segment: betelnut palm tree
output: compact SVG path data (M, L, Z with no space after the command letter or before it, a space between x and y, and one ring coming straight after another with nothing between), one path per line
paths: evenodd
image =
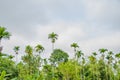
M19 46L15 46L13 49L16 55L16 61L17 63L17 58L18 52L20 48Z
M15 46L13 49L16 54L18 54L18 52L20 48L19 46Z
M85 54L80 50L76 51L76 54L75 54L77 58L77 63L78 61L78 59Z
M1 43L2 39L9 39L11 35L7 30L6 32L6 28L1 26L0 27L0 54L1 52L3 47L2 47Z
M76 51L77 51L77 47L78 49L79 47L77 43L72 43L70 46L74 48L75 59L77 58ZM77 77L77 72L76 61L75 63L75 67L76 71L75 69L76 75L76 79Z
M80 48L79 47L77 43L73 43L72 42L71 47L73 47L75 52L76 52L76 48Z
M58 35L56 33L52 32L53 33L48 34L48 39L51 39L52 45L52 53L54 50L54 44L57 39L58 39ZM54 64L52 68L53 70L51 71L53 71L52 75L54 80Z
M84 53L80 50L77 50L75 56L76 54L77 59L77 63L79 63L79 60L78 59L82 57L83 55L84 57ZM82 74L83 76L82 72L80 78L81 76L81 80L82 80ZM77 69L77 68L76 67L76 69Z
M28 55L26 59L28 59L29 71L29 74L31 74L31 68L30 70L31 66L31 61L29 59L32 59L33 55L33 48L29 45L27 45L25 49L25 53L27 53L27 55Z
M39 56L41 60L41 62L45 62L44 61L41 57L40 55L45 49L44 48L41 44L37 44L35 47L35 51L39 53Z
M56 33L52 32L53 33L48 34L48 39L51 39L52 45L52 50L54 50L54 44L57 39L58 39L58 35Z
M44 51L44 47L41 45L39 44L35 46L35 51L39 53L39 54Z

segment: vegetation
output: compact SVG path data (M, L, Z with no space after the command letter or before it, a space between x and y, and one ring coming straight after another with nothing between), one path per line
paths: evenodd
M55 41L58 39L58 35L53 32L47 36L49 37L47 38L51 39L52 45L52 50L53 50L49 59L42 58L41 56L42 52L46 49L40 44L38 44L34 47L30 46L32 45L27 45L25 48L25 52L26 54L21 58L20 62L17 61L17 57L19 54L20 47L19 46L15 46L13 49L16 54L16 56L5 54L2 52L0 52L0 80L120 80L120 53L113 53L113 52L103 48L99 49L98 52L94 52L89 55L88 57L84 56L84 53L79 49L79 45L77 43L73 43L70 45L74 50L74 55L73 59L70 59L68 53L60 49L55 49L54 46ZM6 31L6 28L2 27L0 27L0 40L3 38L10 38L10 33ZM16 58L16 61L13 61L13 58Z

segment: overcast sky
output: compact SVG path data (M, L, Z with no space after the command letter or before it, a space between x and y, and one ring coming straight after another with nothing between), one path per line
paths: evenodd
M58 39L55 44L55 48L59 48L62 49L70 54L70 57L74 56L73 55L73 50L70 46L71 43L75 42L79 44L81 50L87 55L94 51L96 51L100 48L106 48L113 51L113 52L118 53L120 50L120 0L0 0L0 25L6 27L9 32L11 32L12 36L11 36L10 40L4 40L2 41L2 45L4 45L4 52L7 53L13 53L13 47L17 45L21 47L21 51L20 54L24 54L24 49L26 45L31 44L29 45L34 46L37 44L42 44L45 48L44 57L48 57L50 55L51 51L51 43L49 39L48 41L48 34L52 32L54 32L58 34L59 35Z

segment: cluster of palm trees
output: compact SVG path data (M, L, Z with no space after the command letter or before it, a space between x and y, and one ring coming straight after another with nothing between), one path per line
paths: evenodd
M53 32L49 34L48 35L48 39L50 39L52 44L52 51L51 55L49 59L43 59L41 58L41 54L45 49L41 44L37 44L34 48L32 46L28 45L25 47L25 51L26 55L22 56L21 60L19 63L15 64L16 68L17 75L15 76L14 80L120 80L120 53L115 54L107 49L102 48L98 50L100 52L93 52L92 54L85 58L84 53L79 49L79 45L76 43L75 42L70 45L74 52L74 56L73 59L69 59L69 57L68 53L60 49L56 49L54 45L56 41L58 38L58 34L57 34ZM1 46L1 42L2 39L9 39L11 35L7 30L6 32L6 28L0 26L0 46ZM15 54L16 62L17 62L18 57L20 48L19 46L15 46L13 49L16 55ZM1 47L0 48L0 54L2 54L2 47ZM0 67L0 74L2 75L4 71L2 73ZM5 71L7 72L6 74L10 72ZM38 54L33 54L36 53ZM0 58L2 58L1 56ZM5 58L4 56L3 58ZM9 58L8 60L10 60ZM10 80L9 78L8 80Z

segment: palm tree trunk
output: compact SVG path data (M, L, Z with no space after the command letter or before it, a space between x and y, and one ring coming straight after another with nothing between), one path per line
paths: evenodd
M53 63L52 72L53 70L52 74L53 80L54 78L54 65Z
M16 64L17 62L17 54L15 54L16 56Z
M1 45L1 38L0 40L0 47Z
M81 71L81 80L83 80L82 75L82 68Z
M28 61L29 71L29 75L31 75L31 68L30 61ZM30 58L31 58L30 54L29 57Z
M82 80L86 80L84 78L84 63L82 61ZM83 59L82 58L82 60L83 60Z
M80 62L81 68L80 72L81 72L80 76L81 80L83 80L82 75L82 67L83 69L82 64L82 58L80 58Z
M97 63L95 64L96 70L96 74L97 80L99 80L99 73L97 73L98 69L97 67Z
M76 79L77 77L77 72L76 61L75 64L75 73L76 71L75 75L76 73Z
M77 79L77 72L76 61L76 57L77 59L76 54L76 48L74 48L75 60L75 74Z
M108 70L107 68L108 72L108 79L111 80L112 75L111 77L110 75L110 70L109 72L110 64L108 62Z
M83 67L83 80L85 80L84 69L84 64Z
M53 62L52 71L52 76L53 80L54 80L54 64ZM54 43L52 43L52 51L54 51Z
M0 55L1 53L3 48L1 44L1 37L0 39Z
M105 65L106 76L106 80L108 80L107 71L107 66Z
M75 60L76 58L76 48L74 48Z
M91 64L92 72L91 71L92 75L92 79L95 80L94 75L94 68L93 70L94 66L95 65Z
M54 51L54 43L52 43L52 51Z

